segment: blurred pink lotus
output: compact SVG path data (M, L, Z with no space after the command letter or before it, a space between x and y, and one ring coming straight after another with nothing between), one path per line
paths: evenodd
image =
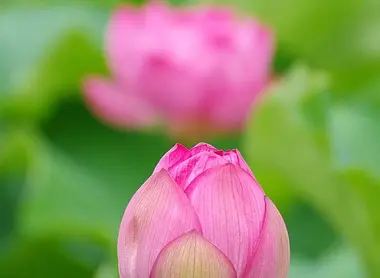
M282 218L275 206L266 196L247 165L237 150L224 152L206 144L200 144L189 150L178 144L160 159L153 173L132 198L127 207L119 230L118 247L119 273L121 278L170 277L174 278L209 277L285 278L289 267L290 255L288 234Z
M155 125L159 122L164 122L171 132L178 134L211 131L228 131L240 129L244 123L255 99L269 81L270 67L273 54L273 37L268 28L251 19L236 19L231 10L215 8L180 9L166 6L162 3L151 3L139 10L131 7L121 7L113 14L108 27L106 45L109 63L113 76L112 80L107 80L101 77L93 76L86 79L84 87L86 101L97 116L108 123L120 127L143 127Z

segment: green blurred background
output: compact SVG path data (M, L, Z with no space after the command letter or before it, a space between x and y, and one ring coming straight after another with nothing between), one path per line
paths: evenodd
M1 0L0 5L0 277L14 278L35 277L80 277L117 278L116 241L119 222L129 198L150 174L158 160L175 142L158 131L150 132L119 131L103 125L88 112L81 99L80 84L86 73L108 73L103 54L103 32L111 12L121 0ZM240 148L261 184L280 209L287 223L291 240L292 259L289 278L343 278L380 277L380 138L380 2L376 0L215 0L208 3L233 5L246 14L257 16L275 29L278 40L274 70L281 80L268 90L267 96L254 112L244 132L230 137L216 138L208 142L219 148ZM173 0L173 4L197 4L196 0L189 1Z

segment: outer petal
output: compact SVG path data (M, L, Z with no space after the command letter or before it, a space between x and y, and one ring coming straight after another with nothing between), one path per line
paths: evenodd
M117 86L101 78L95 77L85 79L84 86L85 100L94 113L103 120L108 123L119 127L134 126L149 126L154 124L156 118L152 108L142 100L134 96L121 92Z
M250 278L286 278L288 272L290 261L290 250L288 234L285 224L280 214L275 206L268 197L266 200L266 215L259 245L251 265L245 277Z
M239 277L243 274L247 266L251 262L253 252L257 247L265 210L264 194L261 188L252 177L252 176L238 166L231 164L226 164L206 171L192 182L186 191L197 214L201 223L203 236L222 251L232 262Z
M192 231L181 236L170 243L163 250L158 257L151 274L150 278L190 278L213 277L224 278L237 277L232 264L224 254L195 231Z
M174 183L165 170L162 170L148 179L131 200L124 214L119 233L118 244L118 252L119 272L121 278L148 277L153 264L162 248L172 240L184 233L195 229L200 231L200 227L198 219L186 196L180 188Z

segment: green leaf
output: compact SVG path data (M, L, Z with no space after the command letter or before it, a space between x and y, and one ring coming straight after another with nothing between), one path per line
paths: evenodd
M61 278L65 277L80 278L88 278L93 277L93 270L92 268L79 263L72 258L67 256L61 249L59 243L54 241L40 240L19 240L18 242L13 244L10 249L5 252L1 249L0 260L0 272L10 278L27 278L31 277L48 278L52 277Z
M30 158L31 153L33 150L33 144L32 140L33 136L33 128L28 127L16 126L11 126L13 127L2 125L3 129L0 135L0 175L5 174L5 175L17 173L24 172L27 167L28 162Z
M130 198L141 185L151 174L159 158L171 147L171 143L161 137L146 134L126 133L115 131L99 123L77 102L64 105L44 128L48 138L38 140L32 166L29 170L28 183L20 223L20 230L27 235L66 237L85 235L92 238L109 247L111 251L115 253L117 234L121 217Z
M323 215L322 215L310 204L298 200L293 203L283 215L286 222L291 244L291 257L301 258L306 261L317 261L329 252L341 242L341 237L333 229Z
M0 15L0 53L5 59L0 68L0 79L6 82L0 82L0 116L16 119L20 118L29 121L43 116L52 109L54 103L69 94L76 92L81 80L85 74L93 72L104 71L105 66L103 61L101 45L104 26L108 15L102 10L98 10L82 5L64 5L66 6L43 7L45 9L31 8L8 9ZM29 51L24 51L26 43Z
M368 136L362 145L358 144L354 147L355 137L347 133L347 125L336 124L337 119L344 119L351 123L350 117L335 112L342 113L340 109L329 106L328 97L322 97L326 92L324 78L316 77L315 74L301 67L290 73L283 82L272 88L254 114L246 136L246 146L252 166L259 180L266 190L281 202L281 194L286 195L283 191L298 195L309 201L325 215L336 229L351 243L359 250L367 265L371 277L378 277L380 272L376 254L380 247L380 227L379 223L380 217L374 211L378 206L374 196L380 196L380 180L372 173L374 161L367 157L371 153L364 150L364 144L375 153L375 157L379 158L375 134L371 126L360 123L351 125L351 132ZM340 157L335 158L336 153L349 158L345 160ZM276 185L270 183L276 181L283 182Z
M64 152L77 163L82 165L97 177L101 176L105 182L109 182L115 186L112 190L120 189L123 194L128 193L129 196L147 179L152 172L156 164L163 154L167 152L175 143L160 134L157 134L114 129L103 124L97 119L80 103L75 100L68 101L61 105L54 116L43 126L43 130L46 135L55 146ZM124 206L127 203L123 201Z
M317 260L313 261L307 261L301 258L293 256L290 268L289 278L318 278L323 277L346 278L364 278L366 277L364 269L356 253L344 246L340 246L336 250L332 250L321 258Z
M119 277L117 269L117 263L114 263L106 262L100 266L96 273L95 278L117 278Z
M15 172L17 173L7 174L8 175L0 174L0 211L2 212L0 215L0 250L3 250L7 247L9 239L11 238L13 234L16 229L17 217L17 211L21 198L20 199L21 194L25 181L22 173Z
M347 105L342 104L334 108L332 115L332 143L334 151L334 156L336 160L336 167L344 171L346 169L359 169L372 175L380 179L379 157L380 151L380 144L378 144L378 138L380 138L380 127L379 123L380 117L380 112L379 107L368 104L362 105L358 102Z
M25 194L26 196L22 206L20 225L20 231L27 235L50 236L54 234L58 236L70 236L87 235L96 237L97 240L102 240L109 244L114 238L115 228L120 217L120 213L112 213L116 211L112 196L105 186L104 186L81 169L80 165L73 163L64 155L50 146L45 142L38 142L36 148L36 152L33 163L29 171L27 186Z
M302 180L313 180L318 184L319 173L304 172L304 169L323 169L327 162L323 153L326 139L323 135L323 130L325 115L318 117L318 114L309 116L309 118L316 118L314 126L305 126L305 119L300 118L299 113L309 105L308 100L317 97L325 85L326 79L322 74L308 78L308 72L304 67L294 70L284 81L273 89L274 92L269 92L264 104L260 105L254 114L252 123L246 135L245 144L245 152L252 168L260 183L268 194L280 208L284 208L294 197L293 177ZM293 159L294 155L288 146L297 146L298 159ZM289 159L293 162L286 165L282 164ZM298 98L305 97L305 102L301 103ZM315 104L315 110L319 111L318 104ZM324 100L319 105L326 105ZM313 148L308 147L312 141ZM275 166L277 171L272 171ZM291 170L293 175L288 175Z

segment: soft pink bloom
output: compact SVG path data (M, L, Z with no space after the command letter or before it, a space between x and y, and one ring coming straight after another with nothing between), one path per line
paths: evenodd
M265 194L237 149L225 152L203 143L189 149L177 143L159 162L152 175L133 196L126 209L120 228L118 242L118 257L120 278L170 277L174 278L213 277L286 278L290 260L289 241L285 223L275 206Z
M84 84L85 98L94 113L108 123L123 127L137 127L154 125L159 121L165 122L171 131L180 133L185 130L207 130L211 126L217 130L234 130L242 127L255 99L270 79L270 69L273 53L273 39L271 31L260 23L252 19L238 19L229 9L211 8L181 9L167 6L161 3L150 3L143 8L121 7L112 15L107 31L106 46L109 65L113 76L109 80L95 76L87 78Z

